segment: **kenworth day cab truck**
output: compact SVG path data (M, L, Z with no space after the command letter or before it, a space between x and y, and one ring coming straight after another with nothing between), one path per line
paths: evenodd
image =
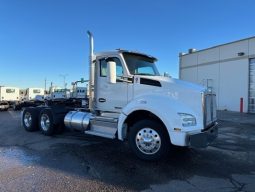
M54 104L32 108L25 108L22 113L22 125L28 131L32 131L36 130L38 126L43 134L48 135L52 135L60 127L64 125L67 129L78 130L86 134L94 135L111 139L128 140L130 146L133 151L139 158L147 160L153 160L158 159L165 155L171 145L197 147L205 147L217 137L216 105L215 94L207 91L204 87L172 78L160 76L155 64L157 58L141 53L123 50L119 50L108 52L94 53L94 46L92 33L88 32L90 43L89 72L89 82L88 108L74 108L67 105Z

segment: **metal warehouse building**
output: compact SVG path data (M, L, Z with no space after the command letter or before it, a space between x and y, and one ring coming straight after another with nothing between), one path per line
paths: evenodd
M245 113L246 112L255 113L255 36L250 38L244 39L237 41L197 51L194 49L189 49L189 53L180 53L179 68L179 78L185 80L204 85L213 90L217 95L217 105L219 110L239 111L241 107ZM242 106L241 101L243 101L243 108Z

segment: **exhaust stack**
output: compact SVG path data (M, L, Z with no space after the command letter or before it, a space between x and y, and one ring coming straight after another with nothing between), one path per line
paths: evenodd
M89 79L89 108L92 112L93 111L93 107L94 91L94 81L95 63L93 63L94 57L94 43L93 34L89 31L87 31L87 32L89 39L90 48L89 53L89 74L90 72Z

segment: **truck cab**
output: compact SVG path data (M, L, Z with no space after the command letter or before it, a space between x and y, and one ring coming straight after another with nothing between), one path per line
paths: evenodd
M106 52L95 54L95 83L94 85L95 91L93 102L94 109L102 113L106 112L111 113L115 113L121 116L119 126L123 126L127 120L132 121L129 117L133 114L143 114L156 117L166 128L172 144L180 146L187 146L189 145L202 146L207 144L193 138L192 135L196 135L204 130L217 126L216 109L216 99L215 94L208 91L205 87L169 77L160 76L155 63L157 59L149 55L141 53L123 50L117 50L112 52ZM119 139L125 139L127 135L123 133L122 127L118 127L122 132L118 132Z

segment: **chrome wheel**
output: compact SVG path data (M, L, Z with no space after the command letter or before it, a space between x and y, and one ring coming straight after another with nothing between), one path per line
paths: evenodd
M32 123L32 116L30 112L26 112L24 116L24 123L26 127L30 127Z
M50 119L48 115L46 114L42 114L41 117L40 123L41 127L43 130L44 131L48 131L50 127Z
M155 154L160 149L161 145L161 140L160 136L154 129L148 128L142 128L137 134L135 140L136 138L136 144L139 150L143 153L149 155Z

